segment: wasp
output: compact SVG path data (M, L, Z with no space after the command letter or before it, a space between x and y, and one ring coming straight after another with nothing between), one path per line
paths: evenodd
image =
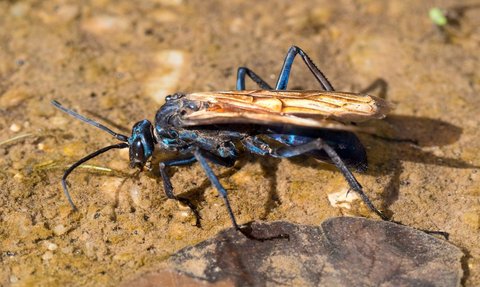
M176 93L166 97L166 101L157 112L153 123L146 119L135 123L130 136L119 134L105 126L64 107L58 101L51 101L54 106L78 119L109 133L121 142L100 149L79 160L67 169L62 178L63 190L72 208L76 209L67 187L67 177L76 168L87 161L112 149L129 149L130 166L141 170L150 164L155 150L168 151L180 154L179 158L160 162L158 166L167 198L177 200L189 206L197 217L197 226L201 217L196 208L188 199L175 195L167 171L168 167L189 165L195 162L200 164L209 180L223 199L234 228L248 236L237 222L228 197L228 192L222 185L213 171L210 164L214 164L229 167L233 166L242 150L258 155L279 158L288 158L304 155L335 165L343 175L352 191L358 193L368 208L383 219L388 220L385 214L378 210L365 193L350 169L362 172L366 170L368 165L365 149L356 135L349 128L349 124L384 118L391 106L384 100L370 95L346 92L336 92L326 77L303 50L294 45L288 51L274 89L251 69L244 67L238 68L236 87L235 91L184 93ZM299 55L323 89L319 90L286 90L293 61ZM256 90L246 90L245 81L247 76L261 88Z

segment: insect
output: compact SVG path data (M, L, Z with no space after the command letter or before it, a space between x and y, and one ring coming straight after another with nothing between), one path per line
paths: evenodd
M168 167L188 165L198 161L209 179L222 197L233 225L239 231L248 236L243 228L238 224L231 207L227 192L211 169L210 163L228 167L233 166L240 153L240 147L253 154L278 158L287 158L305 155L334 164L344 176L349 185L350 189L358 193L369 209L385 220L389 219L374 206L349 168L364 172L367 168L367 159L365 149L355 134L349 130L346 124L383 118L390 108L389 104L382 99L367 95L334 91L333 87L304 51L293 45L288 52L274 89L249 68L240 67L237 74L236 91L206 92L184 94L178 93L167 96L165 104L157 111L154 124L147 120L139 121L134 125L130 137L115 132L105 126L64 107L56 101L51 101L57 108L85 122L111 134L121 142L100 149L82 158L65 171L62 180L63 190L72 208L76 209L68 190L66 178L76 168L85 162L112 149L129 148L130 167L142 169L149 163L155 150L179 152L182 156L180 158L159 162L159 170L167 197L180 201L189 206L195 214L199 225L198 211L190 201L174 194L172 185L167 172ZM298 54L321 85L324 90L298 91L286 90L293 61ZM245 76L251 78L262 90L245 90Z

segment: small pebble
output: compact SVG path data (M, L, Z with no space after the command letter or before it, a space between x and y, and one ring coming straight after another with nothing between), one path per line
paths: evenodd
M54 234L58 236L62 235L66 233L68 229L63 225L61 224L57 225L53 228L53 230Z
M20 181L25 177L20 173L16 173L13 177L15 180Z
M11 275L9 279L10 281L10 283L17 283L18 282L18 278L14 275Z
M13 132L17 132L21 130L21 126L20 126L15 123L14 123L10 126L10 130Z
M328 194L328 198L331 205L331 206L339 208L351 209L351 203L356 200L360 199L357 193L350 191L347 195L347 189L345 189L338 192Z
M49 242L47 245L47 249L51 251L55 251L58 247L59 246L54 243Z
M139 206L141 202L141 191L139 187L135 185L134 184L130 190L130 195L132 200L135 205Z
M182 210L184 211L180 211L179 214L180 216L185 218L190 216L191 212L190 212L186 210Z
M111 15L101 15L90 18L83 21L82 26L84 30L93 34L100 35L110 32L116 32L120 31L125 30L129 27L130 23L126 19L126 18L110 16Z
M50 251L45 252L42 256L42 259L46 261L52 259L53 257L53 253Z

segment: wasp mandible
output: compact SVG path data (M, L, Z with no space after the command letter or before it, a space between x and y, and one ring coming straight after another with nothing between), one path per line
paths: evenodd
M167 96L165 104L157 111L154 124L147 120L138 121L132 128L132 134L128 136L117 133L105 126L64 107L56 101L51 101L57 108L85 122L111 134L121 142L100 149L79 160L66 170L62 179L63 190L72 208L76 209L67 187L67 177L76 168L87 161L112 149L129 148L130 167L142 170L150 161L155 150L178 152L181 158L159 162L159 169L167 197L180 201L189 206L197 217L197 225L199 225L199 214L195 206L187 199L175 195L166 169L173 166L181 166L199 162L211 183L216 188L223 199L234 227L245 235L249 236L238 224L231 207L227 191L221 184L211 168L210 163L228 167L233 166L240 153L239 147L243 146L245 150L254 154L279 158L287 158L305 155L333 164L340 170L352 190L358 193L368 208L383 219L388 220L386 216L374 206L349 168L364 172L367 168L367 158L365 150L359 139L353 132L348 130L347 124L383 118L390 109L390 105L386 101L370 95L344 92L336 92L331 84L303 50L293 45L288 51L274 89L251 69L240 67L237 74L236 91L205 92L195 93L177 93ZM286 90L293 61L298 54L320 84L324 90ZM259 85L260 90L246 90L245 83L246 75Z

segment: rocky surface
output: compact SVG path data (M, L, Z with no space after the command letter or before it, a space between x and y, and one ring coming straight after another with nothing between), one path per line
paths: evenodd
M394 103L397 107L385 120L368 123L376 132L358 134L368 151L369 171L355 174L374 203L396 220L413 228L448 231L451 243L464 251L462 285L480 286L480 143L478 129L480 122L480 79L478 51L480 40L480 8L472 1L417 1L346 0L334 1L264 1L260 2L156 0L150 1L32 1L0 1L0 285L35 286L95 285L112 286L166 266L171 254L215 236L232 225L223 204L198 165L171 170L175 193L188 197L197 205L203 219L201 229L194 226L195 220L187 208L166 199L156 170L142 173L129 169L127 151L110 151L75 171L69 178L71 193L80 211L72 212L61 190L60 180L66 168L81 157L116 141L111 137L53 108L49 101L54 99L125 134L136 121L146 118L151 120L168 93L234 89L237 66L247 66L273 84L286 52L291 44L301 46L325 73L336 89L342 91L360 91L375 83L379 84L369 92ZM239 223L280 220L317 227L327 218L340 215L375 217L355 196L345 197L347 186L342 176L331 166L307 159L275 160L246 155L232 168L214 168L228 191ZM303 63L299 61L294 64L290 85L291 89L315 89L319 87ZM449 11L447 24L429 19L429 11L436 6ZM161 152L156 159L171 156Z
M232 228L222 231L216 236L198 244L181 250L169 259L170 270L174 270L179 283L171 284L172 271L163 270L159 272L145 274L136 279L125 284L125 286L185 286L183 282L190 282L185 278L197 279L197 284L223 284L227 286L419 286L459 286L463 273L461 266L462 251L444 240L433 237L422 231L389 222L368 220L363 218L339 217L326 220L319 227L293 224L284 222L258 223L250 226L253 235L259 238L271 238L281 234L288 234L290 239L273 239L266 241L259 241L248 239Z

